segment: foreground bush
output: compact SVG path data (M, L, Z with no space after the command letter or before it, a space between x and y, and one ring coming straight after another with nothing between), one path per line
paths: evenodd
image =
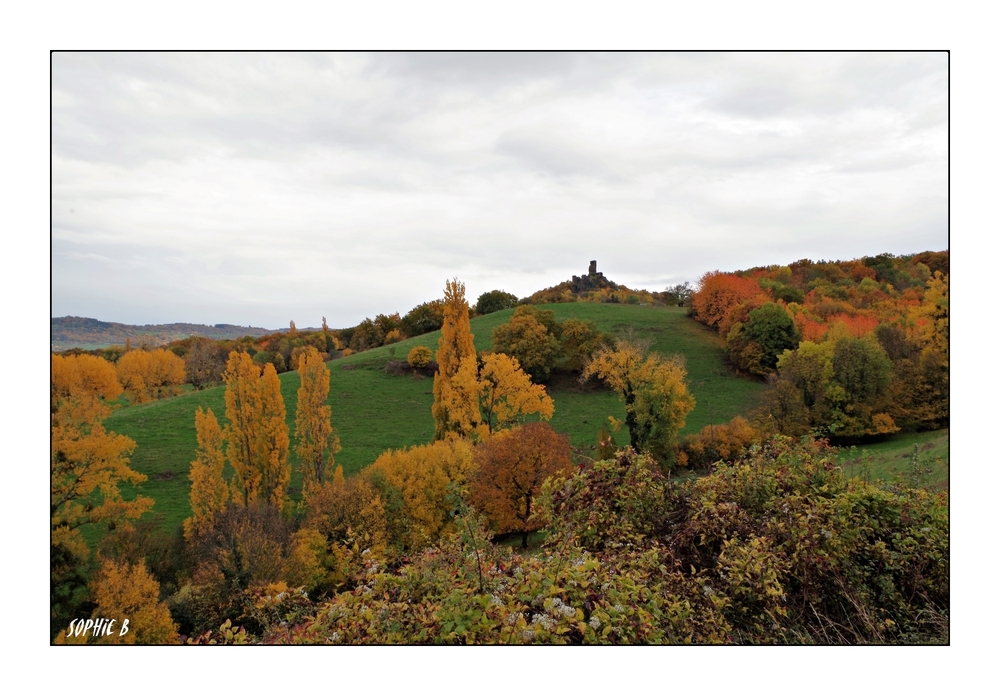
M255 634L238 638L255 642L374 644L397 643L907 643L946 642L949 606L948 495L846 479L831 449L823 442L796 442L779 437L701 479L680 483L667 480L652 461L627 452L546 483L540 503L551 521L544 554L526 558L489 543L484 521L467 514L456 519L458 531L391 570L366 559L355 587L311 608L299 605ZM236 641L231 627L205 640Z

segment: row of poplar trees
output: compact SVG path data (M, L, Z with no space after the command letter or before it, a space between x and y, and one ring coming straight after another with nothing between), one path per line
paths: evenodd
M229 501L246 506L258 503L269 504L280 510L284 507L291 474L289 459L290 441L279 379L273 364L267 363L262 372L247 353L234 351L230 354L224 374L227 425L223 429L212 411L199 408L195 415L198 449L190 473L192 484L190 496L192 516L185 521L185 535L189 537L211 529L216 515ZM296 450L302 466L303 492L306 497L332 477L333 457L340 449L339 439L331 426L331 408L326 404L331 375L318 351L311 348L300 356L298 367L300 378L295 424ZM234 474L228 484L223 474L227 460Z

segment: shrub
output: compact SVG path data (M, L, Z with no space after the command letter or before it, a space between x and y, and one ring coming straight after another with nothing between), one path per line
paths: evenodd
M411 349L407 355L407 362L413 369L422 369L426 368L432 358L432 352L427 346L418 345Z

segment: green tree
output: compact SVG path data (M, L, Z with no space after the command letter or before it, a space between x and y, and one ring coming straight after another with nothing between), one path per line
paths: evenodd
M686 416L695 407L695 401L688 391L685 382L686 372L680 358L667 359L657 353L649 353L649 342L626 337L617 340L615 346L599 349L583 371L583 378L595 376L603 380L618 393L625 403L626 419L631 445L636 451L649 451L663 467L672 466L675 461L677 434L684 425Z
M612 345L614 339L610 335L601 333L597 328L593 321L571 318L561 323L560 357L556 364L559 369L579 372L597 349L603 345Z
M406 335L412 337L422 335L440 329L444 321L444 300L433 300L416 306L401 319L401 326Z
M560 355L560 344L558 339L543 322L541 313L529 306L517 308L509 323L496 326L492 333L492 351L516 358L521 367L535 382L547 380ZM521 313L522 309L530 310Z
M483 315L510 308L517 307L518 298L514 295L501 290L493 290L479 295L475 308L477 314Z
M741 368L756 374L765 374L775 371L778 357L783 351L795 348L798 344L798 335L792 318L779 304L769 302L760 307L749 312L749 317L745 325L735 324L730 332L727 344L730 355L734 357Z

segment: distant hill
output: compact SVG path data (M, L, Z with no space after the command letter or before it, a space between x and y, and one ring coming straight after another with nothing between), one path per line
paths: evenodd
M152 325L132 325L113 322L106 322L91 318L68 316L51 319L51 341L53 350L63 350L75 347L91 349L125 344L127 338L137 345L141 342L151 342L157 346L194 335L217 339L231 339L246 336L262 336L277 331L256 327L246 327L229 324L208 325L187 323L179 323Z

